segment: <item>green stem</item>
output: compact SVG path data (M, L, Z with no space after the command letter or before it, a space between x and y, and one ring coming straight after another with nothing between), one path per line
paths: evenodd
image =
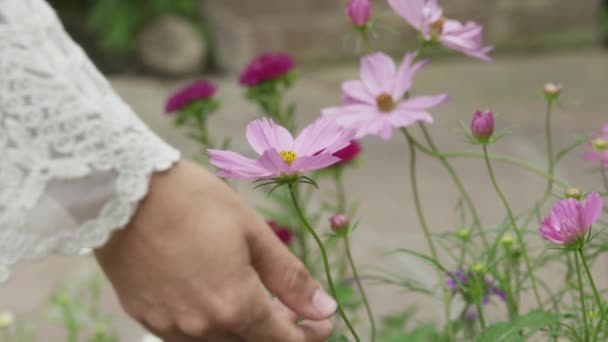
M476 304L478 312L479 312L479 319L482 331L486 327L484 310L482 300L483 302L483 286L486 285L482 283L484 282L483 276L475 276L476 280L479 294L480 294L477 299L475 304Z
M470 210L474 222L474 226L478 229L483 243L486 250L489 246L489 242L481 224L481 219L471 198L452 165L448 161L446 157L440 155L439 151L425 125L421 123L420 127L427 142L431 148L432 152L438 154L437 158L439 159L441 163L448 172Z
M604 162L600 162L600 167L602 178L603 184L606 191L608 192L608 178L605 167L603 163Z
M592 288L596 302L597 305L603 319L603 320L608 322L608 319L606 318L606 314L604 310L602 301L594 281L584 253L583 252L581 247L578 251L579 254L583 265Z
M361 280L354 262L353 257L351 251L350 244L348 236L345 236L344 239L345 248L347 256L348 261L351 268L352 273L355 280L359 289L370 323L371 331L371 342L374 342L376 337L376 326L373 313L366 294Z
M540 176L547 179L551 179L555 183L566 188L569 184L548 174L539 168L535 167L524 161L514 158L506 156L493 154L488 154L489 159L496 161L500 161L509 163L527 170ZM416 147L424 153L431 156L438 157L442 156L446 158L473 158L484 159L483 153L468 151L435 152L427 148L412 138L412 140Z
M483 145L483 154L486 165L491 181L496 192L500 198L507 212L513 230L517 237L518 243L521 248L522 257L523 257L526 264L527 272L531 282L533 291L537 302L542 311L545 309L540 297L536 280L534 276L531 262L528 254L526 245L521 231L517 227L516 219L510 206L504 194L498 184L489 158L487 145Z
M554 174L554 167L555 169L554 160L551 123L552 111L552 107L553 101L548 99L547 104L545 123L545 129L546 143L548 163L548 169L547 173L551 176L555 175ZM553 185L553 178L549 178L545 196L550 196Z
M289 184L288 187L294 206L299 218L308 231L313 237L317 244L321 253L324 265L324 269L331 292L337 303L337 309L340 316L357 342L361 342L359 337L345 313L341 305L337 299L337 295L333 281L329 264L327 253L321 240L315 231L310 225L304 215L300 207L292 184Z
M437 251L428 225L422 208L418 186L416 160L416 148L411 138L406 134L407 139L410 152L410 179L414 202L417 216L421 226L433 260L439 261ZM444 309L447 325L448 340L453 341L453 334L450 319L450 303L449 294L445 286L442 286ZM439 270L439 279L442 279L442 275Z
M589 329L588 325L587 316L588 310L587 312L586 306L582 278L578 259L578 255L575 254L575 265L577 276L581 306L583 318L584 334L584 340L587 342L589 341Z

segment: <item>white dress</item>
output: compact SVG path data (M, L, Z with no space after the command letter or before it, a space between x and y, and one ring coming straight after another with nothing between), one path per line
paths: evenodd
M67 35L53 10L44 0L0 0L0 283L9 279L11 266L20 261L44 256L51 253L76 254L83 248L93 248L104 244L113 230L126 225L136 209L138 203L147 193L150 176L155 172L168 169L179 159L179 153L162 141L144 125L128 105L123 102L78 46Z

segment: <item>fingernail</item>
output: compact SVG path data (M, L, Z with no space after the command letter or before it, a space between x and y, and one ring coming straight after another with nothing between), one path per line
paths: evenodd
M313 297L313 305L320 314L324 316L330 316L336 311L337 305L336 301L321 289L318 289L315 293Z

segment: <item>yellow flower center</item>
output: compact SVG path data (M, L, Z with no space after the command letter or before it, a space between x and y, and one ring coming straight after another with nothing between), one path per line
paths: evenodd
M295 152L291 151L280 151L279 153L280 155L286 163L290 166L292 165L293 161L297 158L297 154Z
M433 38L437 38L442 34L443 30L444 23L446 22L447 18L442 16L440 19L430 24L429 30L431 35Z
M383 112L390 112L395 109L396 105L395 101L393 100L392 96L386 93L381 93L376 99L378 108Z

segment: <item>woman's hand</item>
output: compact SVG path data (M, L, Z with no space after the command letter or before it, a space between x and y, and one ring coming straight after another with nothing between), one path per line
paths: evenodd
M219 179L192 163L180 162L170 170L153 176L150 192L143 201L129 225L123 230L115 232L108 243L96 251L98 261L111 281L126 312L160 337L169 342L180 341L223 341L238 340L272 342L324 341L331 333L333 327L327 319L336 310L336 303L324 292L299 260L288 251L259 216ZM277 296L281 302L272 299L268 291ZM305 319L295 323L300 317Z

